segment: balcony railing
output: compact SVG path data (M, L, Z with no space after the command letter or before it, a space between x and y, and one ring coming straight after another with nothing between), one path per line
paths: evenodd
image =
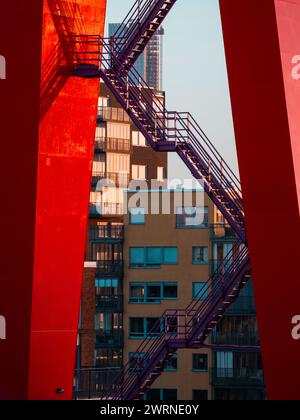
M246 346L252 346L256 347L260 345L260 342L258 333L252 332L254 333L237 333L231 334L215 331L212 333L211 340L212 344L217 345L223 345Z
M110 260L99 260L95 263L97 263L96 274L98 276L110 276L121 277L123 273L123 261L121 260L114 260L116 261Z
M107 121L111 120L123 122L130 122L130 119L128 115L122 108L112 107L98 107L98 113L97 117L98 121Z
M240 315L255 315L256 313L256 308L255 301L253 296L241 296L226 310L226 315L231 315L235 316Z
M114 184L114 186L123 188L127 188L129 183L129 175L128 173L124 173L118 172L119 173L109 172L106 173L102 172L93 172L92 177L92 187L96 187L98 182L104 179L109 180Z
M107 225L105 226L94 226L89 228L89 240L92 242L96 242L117 241L122 241L124 238L124 226L122 225L110 226L112 225Z
M96 369L97 368L89 369L79 369L75 370L73 386L73 399L97 399L105 397L111 388L115 380L121 372L121 367L117 367L115 368L112 367L108 368Z
M101 137L95 139L95 152L109 152L126 153L130 153L131 151L131 142L129 139L125 139L109 138Z
M106 178L106 176L105 172L99 172L93 171L92 175L92 179L91 184L95 187L99 181Z
M232 264L233 265L236 260L237 265L238 263L238 259L236 258L232 258L230 259L227 258L223 259L213 259L209 260L210 271L211 275L218 270L218 271L222 272L222 269L224 272L225 273L229 266L230 265Z
M212 224L214 225L210 225L210 236L211 240L237 240L236 234L235 233L231 226L226 224Z
M123 331L120 327L113 330L93 329L95 330L83 329L79 330L80 341L86 337L90 340L94 337L95 348L122 348L124 340L123 339Z
M123 312L123 296L121 295L109 295L107 296L103 295L99 296L96 295L96 310L105 312L105 311L114 312L118 313Z
M95 342L95 347L98 348L122 348L124 343L123 331L121 330L118 330L114 331L108 331L110 332L102 331L96 331Z
M263 370L261 369L240 368L236 369L226 368L213 368L211 372L211 378L212 386L217 387L264 387L264 379Z
M90 217L92 217L99 218L100 216L105 217L113 217L117 216L122 217L124 214L124 205L120 203L90 203L89 209L89 213Z

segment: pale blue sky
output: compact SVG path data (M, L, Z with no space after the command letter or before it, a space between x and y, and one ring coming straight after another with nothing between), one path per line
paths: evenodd
M236 171L237 167L236 154L229 93L228 86L220 16L218 0L178 0L163 24L166 33L164 40L164 90L166 91L167 109L181 111L190 111L207 134L229 165ZM122 21L135 0L108 0L107 23ZM190 173L185 168L179 158L171 155L169 161L169 177L191 177Z

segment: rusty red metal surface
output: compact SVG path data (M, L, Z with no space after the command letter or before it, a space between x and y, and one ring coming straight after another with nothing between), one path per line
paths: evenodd
M300 379L299 342L293 340L291 334L293 316L299 313L299 285L298 262L300 258L299 236L300 230L299 210L300 198L299 192L300 178L300 120L299 115L300 93L300 80L295 79L294 56L300 55L300 0L289 1L285 0L253 0L249 1L229 0L220 0L237 147L247 226L247 232L253 277L268 399L299 399Z
M65 37L71 33L95 33L103 35L106 4L106 0L83 0L71 1L51 0L29 4L21 0L13 0L0 6L0 42L1 52L7 60L7 79L1 82L1 163L0 167L2 189L1 202L5 203L1 208L1 280L0 308L7 321L7 340L0 342L0 398L16 399L71 399L84 257L89 196L99 85L99 81L82 81L71 76L69 59L66 53Z

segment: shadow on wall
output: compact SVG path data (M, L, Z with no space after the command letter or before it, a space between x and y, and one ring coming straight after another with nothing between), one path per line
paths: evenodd
M67 38L72 35L86 34L78 3L66 0L47 0L49 10L52 17L54 26L58 36L58 41L44 63L42 68L41 83L41 97L40 120L42 120L61 91L69 78L72 74L72 68L73 64L72 53L70 49L70 43Z

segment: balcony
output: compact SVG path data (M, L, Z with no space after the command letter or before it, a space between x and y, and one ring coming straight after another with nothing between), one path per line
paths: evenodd
M122 225L117 225L113 226L111 225L108 225L104 226L94 226L89 228L89 241L92 242L107 243L111 243L122 242L124 239L124 226Z
M96 310L100 312L107 312L122 313L123 311L123 295L112 295L104 296L106 295L97 296L96 294L96 302L95 300L96 306Z
M131 141L128 139L106 138L104 137L100 137L95 139L95 152L98 153L105 152L126 153L130 153L132 148L131 147Z
M224 224L212 224L214 225L210 225L210 239L213 241L218 241L227 240L236 241L238 240L234 231L230 225Z
M110 180L114 185L114 186L122 188L127 188L129 183L129 175L128 173L124 173L118 172L119 173L110 172L106 173L102 172L93 172L92 177L92 187L96 187L99 181L105 180L103 179Z
M261 369L240 368L236 369L226 368L213 368L211 371L211 380L212 386L217 387L252 387L257 388L264 387L264 379L263 370Z
M128 115L122 108L112 107L98 107L98 109L97 122L110 121L110 120L122 122L130 122L130 119Z
M122 348L123 346L124 341L123 332L122 330L116 330L114 331L96 331L95 340L95 345L96 349L99 348Z
M94 369L81 369L75 370L73 389L73 399L95 399L104 398L110 390L116 379L120 375L121 371L121 367L108 367L110 368Z
M92 187L96 187L98 182L101 181L101 180L106 178L105 172L93 172L92 175L92 182L91 180Z
M211 337L211 343L214 345L223 345L242 346L240 347L246 346L250 346L259 347L260 343L258 333L252 332L254 333L240 333L230 334L221 332L213 331Z
M95 263L97 263L96 274L96 276L102 276L109 277L107 276L117 277L121 277L123 274L123 261L121 260L114 260L116 261L110 260L99 260Z
M254 298L253 296L241 296L226 310L226 315L234 316L251 315L256 315L256 307L255 303Z
M110 217L117 217L122 218L124 214L124 205L121 203L90 203L89 210L89 215L91 218Z

